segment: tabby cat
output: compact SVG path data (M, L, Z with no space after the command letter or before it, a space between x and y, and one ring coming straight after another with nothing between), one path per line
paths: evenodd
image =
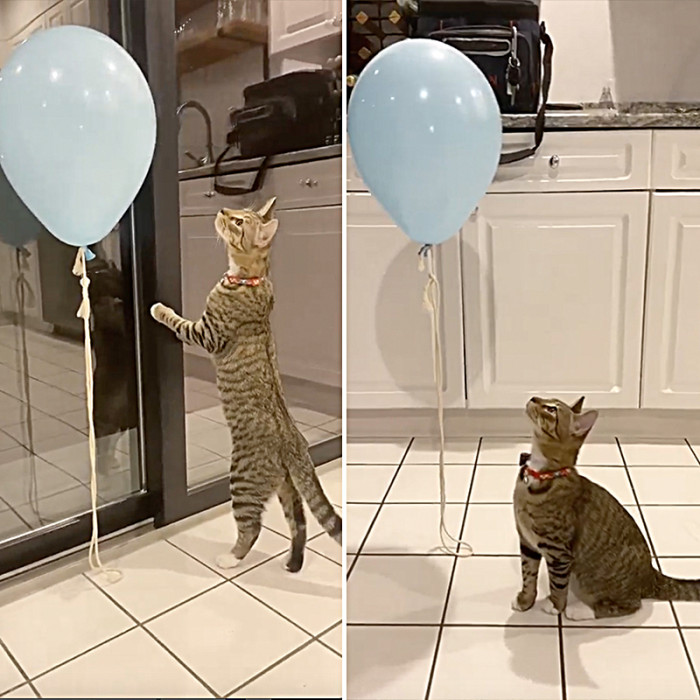
M203 316L195 322L184 319L163 304L155 304L151 309L152 317L172 330L181 341L202 347L211 355L216 369L217 383L233 444L230 477L232 504L238 535L232 552L217 556L217 565L222 568L236 567L251 550L261 530L261 519L267 501L276 492L291 531L292 547L285 567L293 573L302 568L306 539L306 527L302 496L319 523L337 542L341 542L342 522L323 491L308 451L308 445L288 411L283 394L269 317L273 306L273 288L268 276L270 247L279 223L273 216L274 198L257 211L223 209L216 215L215 230L226 246L229 260L229 271L208 295Z
M665 576L653 568L650 550L642 533L632 517L607 490L579 474L575 467L578 453L599 414L593 410L583 412L583 397L570 407L559 400L547 400L535 397L528 402L526 412L533 425L532 454L521 454L521 467L514 491L515 521L520 540L522 587L511 606L518 611L526 611L535 604L540 560L544 558L548 571L550 596L543 602L543 610L550 614L564 613L571 620L582 620L629 615L640 609L642 599L673 600L700 600L700 580L678 580ZM566 606L569 584L580 602Z

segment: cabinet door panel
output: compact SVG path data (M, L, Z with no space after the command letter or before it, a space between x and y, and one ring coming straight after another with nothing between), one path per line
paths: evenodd
M338 0L288 0L284 2L270 2L270 52L273 54L288 50L336 34L341 32L340 14L337 10Z
M191 216L180 218L181 239L183 316L191 320L198 320L204 310L207 295L228 268L228 264L225 248L214 232L213 216ZM205 357L207 353L200 348L185 345L185 352Z
M349 193L347 200L348 218L347 241L347 400L348 408L385 408L430 407L435 405L435 393L429 315L423 307L423 291L427 274L418 270L418 245L411 241L391 221L371 195L364 193ZM437 271L442 284L443 361L445 376L446 405L464 406L464 395L460 290L459 241L455 236L437 249Z
M592 407L638 408L648 194L644 193L579 193L575 194L490 195L483 199L478 212L463 229L463 262L468 406L475 408L522 408L532 395L555 395L565 400L586 394Z
M685 189L696 190L700 187L700 132L694 128L685 130L654 130L653 141L652 189L683 190Z
M656 194L652 196L652 212L650 234L645 324L642 408L700 408L700 194L680 194Z
M272 246L271 263L271 276L275 292L275 305L272 317L272 325L277 345L281 374L336 387L342 387L342 211L340 206L290 210L278 212L280 226Z

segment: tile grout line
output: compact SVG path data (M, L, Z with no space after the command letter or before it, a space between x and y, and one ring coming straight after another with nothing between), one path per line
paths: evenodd
M168 544L203 566L221 576L223 580L215 586L199 593L184 601L144 621L144 624L148 624L157 618L162 616L191 601L226 583L232 584L239 590L245 593L264 606L309 636L313 637L314 635L302 626L273 607L268 603L255 595L236 582L236 580L251 571L266 563L283 556L287 552L282 552L242 572L232 579L225 578L222 574L206 564L205 564L189 553L181 549L167 540Z
M411 437L403 454L388 485L383 497L373 517L357 550L354 554L353 560L347 570L346 580L348 580L360 556L373 527L377 520L387 497L398 475L403 464L413 445L415 438Z
M267 608L298 629L313 638L314 634L303 627L297 622L288 617L268 603L252 593L239 584L234 580L228 582L241 591L255 600L262 605ZM341 616L342 618L342 611Z
M303 643L303 644L284 655L266 667L261 671L255 674L244 682L235 687L230 691L220 697L229 698L235 693L257 680L297 654L313 644L317 641L315 638L310 638Z
M147 621L141 622L131 612L112 597L95 581L85 573L81 574L109 600L119 609L131 619L137 625L121 634L125 634L136 629L141 629L169 654L209 692L215 697L219 697L218 693L196 673L166 645L150 630L145 626ZM184 602L179 605L184 605Z
M330 651L334 653L342 659L342 654L325 643L321 641L320 637L326 634L339 625L342 625L342 620L330 626L317 635L308 640L288 653L284 655L244 682L234 688L222 697L228 698L235 693L249 685L300 652L317 642Z
M429 700L442 638L445 626L445 622L453 584L459 559L459 556L454 555L452 569L448 583L443 609L439 625L438 630L433 657L428 677L424 699ZM458 541L462 539L466 525L470 499L474 484L479 462L478 460L481 449L483 438L480 436L477 446L473 467L471 471L469 487L466 498L463 516L459 534ZM456 552L459 553L461 545L458 542Z
M132 620L135 624L119 633L108 638L88 649L73 656L37 675L34 679L40 678L114 640L136 629L141 629L146 633L166 651L215 697L221 697L195 672L152 632L145 626L153 621L189 603L193 600L227 584L233 584L233 581L224 578L214 586L186 599L175 605L143 621L139 620L83 571L82 575L112 603ZM282 614L241 587L236 584L236 587L266 607L309 636L311 638L253 678L247 680L243 685L246 685L262 675L280 662L287 659L316 640L337 655L337 651L318 639L340 623L334 623L315 636ZM32 682L22 668L23 674L32 688ZM199 563L197 559L176 547L180 551ZM276 557L271 557L268 561ZM16 687L21 687L23 683ZM239 686L236 690L243 686Z
M642 522L646 531L651 552L654 559L659 570L663 571L651 536L651 532L646 520L643 510L638 498L631 474L624 455L624 451L617 437L616 441L621 454L628 480L639 511ZM672 601L668 601L670 606L675 623L690 669L698 694L700 694L700 684L696 670L681 627L678 616Z
M16 686L5 691L3 696L10 692L12 692L18 688L28 684L38 698L42 697L38 690L33 684L32 680L16 658L12 653L6 643L0 638L0 649L4 650L5 653L18 670L25 680Z
M693 447L687 438L683 438L698 463L699 466L700 464L700 459L696 453Z
M342 660L342 653L331 646L326 642L324 642L321 638L333 630L340 626L342 627L343 622L342 619L340 621L330 626L322 632L315 636L314 639L330 650L337 654Z

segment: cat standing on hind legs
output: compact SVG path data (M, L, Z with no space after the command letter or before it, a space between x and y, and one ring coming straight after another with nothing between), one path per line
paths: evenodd
M272 284L268 278L270 246L279 224L273 216L274 198L257 211L223 209L216 215L215 230L226 246L230 269L208 295L204 312L199 320L190 322L160 303L151 308L152 316L175 333L182 342L199 345L213 358L224 414L231 432L232 448L230 477L232 506L238 532L237 540L231 552L217 556L217 564L224 569L237 566L252 548L260 533L262 517L267 502L275 493L280 501L291 532L291 550L285 566L294 573L302 568L306 541L306 527L303 499L325 531L340 544L342 539L342 522L323 490L308 450L308 444L289 413L284 398L270 323L270 315L274 301Z
M575 466L579 450L598 417L597 411L583 411L583 396L572 407L556 399L547 400L535 397L528 402L526 412L533 425L532 454L521 454L520 469L514 492L514 505L516 525L520 540L522 587L512 604L513 610L524 611L532 607L536 601L538 572L542 558L548 569L549 595L541 607L549 614L563 613L572 621L629 615L640 609L643 599L686 601L700 601L700 580L678 580L663 575L652 566L652 557L645 538L632 517L607 490L578 473ZM569 587L577 596L580 602L567 606Z

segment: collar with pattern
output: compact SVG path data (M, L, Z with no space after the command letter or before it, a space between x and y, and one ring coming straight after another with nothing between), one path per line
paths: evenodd
M225 273L220 282L225 286L227 285L236 286L253 286L251 287L259 286L265 279L265 277L256 277L244 278L233 275L229 273Z

